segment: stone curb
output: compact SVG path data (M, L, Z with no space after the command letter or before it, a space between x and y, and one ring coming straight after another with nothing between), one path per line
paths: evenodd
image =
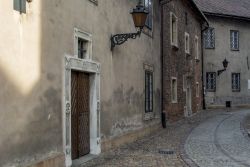
M246 117L241 121L240 125L240 129L243 135L246 139L250 141L250 129L248 129L245 127Z
M181 158L188 167L199 167L201 166L197 166L199 165L195 163L187 154L185 150L185 143L187 139L192 132L196 127L193 127L185 136L182 140L180 144L180 149L179 147L180 152L180 156Z

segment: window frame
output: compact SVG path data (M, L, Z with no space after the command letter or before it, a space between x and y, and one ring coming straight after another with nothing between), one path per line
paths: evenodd
M178 103L178 86L177 77L171 77L171 103ZM175 85L173 85L173 81L175 80ZM173 91L175 94L175 96L173 96Z
M240 35L238 30L230 30L230 45L231 51L239 51L239 45ZM234 39L233 33L237 33L237 48L234 48L232 44L232 43Z
M205 31L203 32L204 40L204 48L207 49L215 49L215 43L216 45L215 40L215 28L211 27L210 27ZM210 34L211 38L212 38L209 44L209 47L207 43L209 42L208 40L208 36L207 36L209 29L211 32L211 36Z
M170 39L171 45L177 48L178 48L178 19L176 15L172 12L170 12ZM175 31L174 33L173 26L174 28L173 24L173 20L174 18L175 26Z
M92 36L91 34L80 30L76 28L74 30L74 57L80 59L82 59L78 57L78 46L79 48L78 44L79 38L80 38L85 41L87 42L86 54L86 58L83 59L92 60Z
M149 13L147 17L147 19L145 23L145 27L146 27L150 30L152 31L153 29L153 0L149 0L145 0L143 1L145 8L146 9L147 9ZM151 25L148 24L149 20L151 21ZM148 2L148 5L146 7L146 1ZM151 7L149 4L149 3L151 3Z
M153 88L154 86L153 79L154 81L153 77L154 79L153 75L153 71L147 70L145 70L145 100L144 98L145 102L145 114L152 113L154 112L154 107L153 103L154 105L153 94L154 88ZM150 79L151 77L151 81L150 83ZM148 97L147 95L148 93ZM147 78L148 77L150 78Z
M240 73L232 73L231 78L231 84L232 92L240 92L241 90L241 78ZM238 84L239 84L237 89L234 88L233 79L235 78L232 76L237 75L238 75L239 79L238 77Z
M206 91L209 92L216 92L216 88L217 86L216 83L217 85L216 76L216 72L206 72ZM208 87L208 78L209 80L208 76L209 74L213 74L214 76L214 88L213 89L209 88Z
M199 51L200 53L199 44L199 38L196 34L195 36L195 58L196 60L200 60L200 58Z

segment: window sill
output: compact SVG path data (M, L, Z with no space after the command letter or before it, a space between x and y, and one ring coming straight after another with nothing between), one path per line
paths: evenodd
M230 50L234 52L241 51L239 49L232 49Z
M195 60L198 64L200 61L200 59L196 58L195 59Z
M179 50L179 48L176 44L171 44L172 48L172 49L177 50Z
M142 120L147 121L154 119L154 112L152 111L153 112L144 113L144 119Z
M217 91L213 90L206 90L206 92L216 93L215 92Z
M188 52L185 52L186 56L186 57L190 57L192 55Z
M241 92L239 91L241 90L232 90L232 92L237 93Z
M171 101L172 104L177 104L179 102L175 101Z
M204 48L210 50L214 50L216 48L214 47L212 48Z
M153 38L153 33L152 29L148 28L149 27L144 27L142 31L143 33L144 34L152 38Z

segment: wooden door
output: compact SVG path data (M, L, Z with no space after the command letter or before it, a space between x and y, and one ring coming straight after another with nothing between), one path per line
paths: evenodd
M89 94L90 90L89 81L89 74L73 71L72 70L71 79L71 103L72 107L71 122L71 136L72 156L72 160L77 159L82 156L89 154L90 150L90 121Z

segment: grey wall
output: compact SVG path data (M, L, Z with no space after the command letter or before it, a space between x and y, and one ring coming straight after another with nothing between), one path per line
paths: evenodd
M208 107L225 106L225 101L232 101L233 106L244 106L250 104L250 91L248 88L248 79L250 79L250 70L247 65L247 56L250 62L250 42L249 44L250 36L250 22L243 21L231 19L222 18L214 17L208 17L210 26L215 28L215 49L204 49L204 60L205 64L204 69L204 77L206 77L206 72L215 72L219 70L223 69L222 61L226 58L229 62L228 69L216 78L217 83L216 88L216 92L206 92L206 103ZM231 51L230 44L230 30L238 30L240 35L239 40L239 51ZM231 76L233 72L240 73L241 77L241 92L232 92L231 80Z
M129 12L138 2L134 0L100 0L97 5L87 0L64 1L60 0L49 1L51 0L34 1L27 5L27 13L21 15L13 9L12 1L0 0L1 6L0 19L7 23L2 25L0 37L6 41L0 44L0 66L1 70L0 81L2 87L0 91L0 102L1 108L0 127L4 127L0 132L0 166L15 164L26 164L49 156L54 153L62 153L62 113L63 85L62 81L64 68L63 64L65 55L74 55L74 27L89 33L93 36L93 60L101 64L101 127L102 141L107 141L127 133L160 123L161 98L160 37L160 12L158 0L154 4L154 14L153 31L148 35L143 33L139 39L131 40L120 46L115 47L112 53L110 49L110 34L135 32L132 18ZM144 63L151 64L154 68L154 104L155 118L144 122L144 118Z

